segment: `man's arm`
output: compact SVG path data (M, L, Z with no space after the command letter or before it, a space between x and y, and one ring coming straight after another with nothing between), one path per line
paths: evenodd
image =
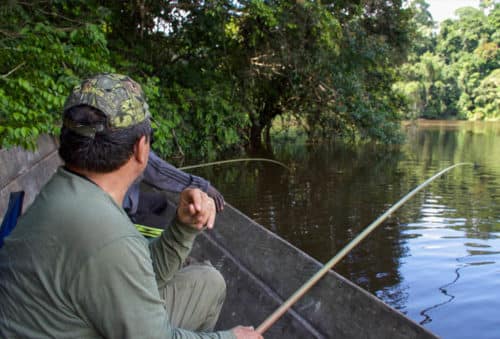
M154 152L150 152L147 166L144 172L143 181L157 188L164 190L176 192L180 192L189 187L195 187L200 189L205 192L214 199L216 206L218 212L222 210L225 203L222 194L217 190L205 179L198 176L192 175L178 169L159 157Z
M160 237L156 238L149 243L150 251L157 282L159 288L163 287L181 267L191 250L193 242L198 232L196 229L194 229L187 225L183 224L176 218L173 225L171 227L167 227Z
M206 228L211 229L214 225L216 214L214 201L205 193L198 189L186 189L180 194L177 216L173 225L165 230L159 238L157 238L150 243L150 249L158 285L161 288L173 275L179 269L191 250L193 242L196 236L202 229Z
M207 191L209 185L208 181L200 177L189 174L178 169L162 159L153 152L151 151L149 155L148 164L144 172L143 181L159 189L176 192L180 192L189 187L195 187L200 189L205 192Z

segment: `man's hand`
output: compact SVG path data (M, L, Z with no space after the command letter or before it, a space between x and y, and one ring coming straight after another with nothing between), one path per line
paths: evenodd
M203 229L205 227L212 229L215 221L216 211L214 200L201 190L197 189L190 189L188 188L181 192L177 212L177 217L182 223L190 225L199 230Z
M223 197L221 193L211 185L208 185L207 191L206 192L210 197L214 199L216 207L216 211L219 212L221 212L224 208L225 202Z
M235 335L237 339L263 339L263 336L256 332L253 327L250 327L238 326L232 329L232 330Z

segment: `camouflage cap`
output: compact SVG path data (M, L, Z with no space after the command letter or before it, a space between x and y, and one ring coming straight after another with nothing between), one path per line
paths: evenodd
M87 105L95 108L103 112L107 118L109 128L124 128L132 126L150 118L149 108L140 85L129 77L124 75L104 73L96 75L83 81L80 85L76 86L68 97L64 106L64 111L73 107L81 105ZM64 125L72 125L65 121ZM75 126L66 126L73 129Z

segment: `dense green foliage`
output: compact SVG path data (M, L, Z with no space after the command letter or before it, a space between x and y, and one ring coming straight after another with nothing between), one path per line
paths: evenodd
M206 156L240 145L261 146L261 135L269 137L269 129L275 116L297 116L311 138L338 136L360 137L388 142L397 140L398 111L403 101L391 90L396 74L393 66L403 62L409 39L408 20L412 17L400 0L382 1L369 0L312 2L306 1L186 1L172 2L161 0L123 1L43 0L24 2L12 0L0 5L0 144L4 147L15 145L31 146L39 133L55 133L60 123L60 112L65 96L78 79L97 72L112 71L129 74L144 85L155 118L158 141L154 146L163 154L186 153Z
M409 62L401 67L402 79L395 87L407 97L409 105L407 112L408 118L451 118L481 120L500 120L500 3L492 1L482 1L480 10L470 7L461 8L456 11L458 18L454 20L448 19L441 23L439 33L433 30L435 24L428 11L428 6L425 0L416 0L411 2L416 14L412 23L417 27L416 43L409 57Z
M35 138L41 133L54 133L57 129L62 105L70 87L78 83L80 77L93 72L112 70L108 61L109 54L105 34L99 26L93 23L79 22L55 12L56 5L38 9L35 3L33 5L0 7L3 27L0 31L0 85L0 134L1 146L21 145L28 148L33 146ZM73 17L80 10L75 7Z

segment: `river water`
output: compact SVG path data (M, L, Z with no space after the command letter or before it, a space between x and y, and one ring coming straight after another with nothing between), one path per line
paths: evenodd
M443 338L500 338L500 123L436 122L421 122L417 125L405 125L406 143L398 147L372 145L356 146L338 143L311 145L292 139L274 144L272 157L290 166L290 171L271 163L253 162L221 165L207 169L193 169L192 173L206 177L223 193L228 202L321 262L326 262L368 225L412 189L440 170L460 162L470 162L476 165L458 167L434 182L408 202L336 266L336 271Z

